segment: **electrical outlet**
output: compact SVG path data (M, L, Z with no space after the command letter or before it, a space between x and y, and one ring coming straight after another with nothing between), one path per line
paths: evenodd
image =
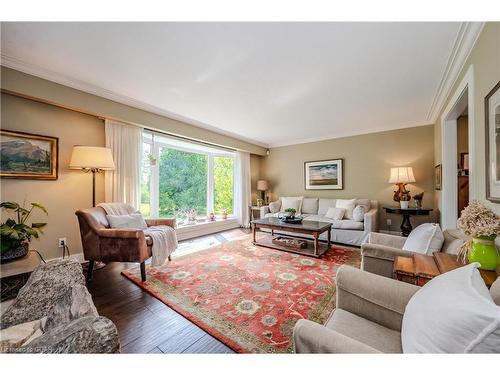
M59 238L58 241L58 247L61 248L65 247L67 244L67 240L64 236L64 238Z
M387 219L387 226L391 226L392 224L392 220L391 219Z

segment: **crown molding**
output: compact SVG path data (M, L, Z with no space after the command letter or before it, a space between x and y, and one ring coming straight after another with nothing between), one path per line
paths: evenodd
M474 46L485 24L484 22L463 22L458 32L446 66L427 115L427 120L432 123L435 123L446 102L447 99Z
M4 54L0 54L0 65L59 84L122 104L142 110L174 120L178 121L220 134L226 136L259 146L267 148L267 144L250 139L234 133L225 131L211 125L171 112L155 106L115 92L64 75L32 64L26 63L18 59L13 58Z

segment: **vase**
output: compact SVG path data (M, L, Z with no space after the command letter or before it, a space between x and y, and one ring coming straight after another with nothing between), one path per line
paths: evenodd
M495 236L480 236L478 237L473 237L472 242L471 249L468 256L469 263L476 262L480 263L482 265L478 268L484 270L489 270L493 271L497 269L500 263L500 256L497 249L495 245Z
M403 209L408 209L409 205L409 201L400 201L400 207Z

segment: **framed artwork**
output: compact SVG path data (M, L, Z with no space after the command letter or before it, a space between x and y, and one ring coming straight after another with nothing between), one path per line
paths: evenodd
M442 188L442 165L440 164L436 166L435 167L435 172L434 176L435 180L435 190L441 190Z
M485 157L486 163L485 167L486 173L486 198L493 202L500 203L500 82L498 82L485 98Z
M333 160L312 161L304 163L305 173L304 172L305 180L305 190L338 190L343 189L343 159L331 159Z
M58 138L6 130L0 130L0 178L56 180L58 177Z

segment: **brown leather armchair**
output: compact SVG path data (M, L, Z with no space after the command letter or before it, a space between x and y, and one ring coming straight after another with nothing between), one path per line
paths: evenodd
M152 256L152 240L149 236L145 236L143 230L110 228L104 209L100 206L76 211L79 223L81 237L85 260L89 260L89 265L87 275L87 280L92 279L92 273L95 261L110 262L136 262L140 263L142 281L146 281L145 265L145 261ZM175 219L145 219L148 226L166 225L175 228L176 223Z

